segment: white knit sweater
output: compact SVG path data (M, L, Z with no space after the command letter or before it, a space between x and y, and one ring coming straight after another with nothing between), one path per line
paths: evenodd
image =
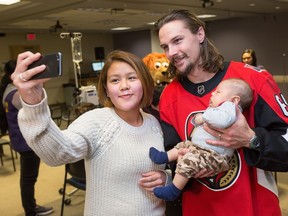
M84 215L95 216L119 216L123 215L128 216L163 216L165 209L165 203L151 194L142 189L138 184L141 174L153 170L164 169L164 165L157 165L152 162L149 157L149 148L153 146L158 149L164 151L162 133L158 121L151 115L142 112L143 120L143 125L139 127L134 127L128 124L124 121L115 113L114 109L108 108L97 109L87 112L82 115L71 124L67 130L61 131L51 119L46 97L39 105L28 105L23 102L23 109L20 110L18 117L20 128L28 144L39 156L44 162L51 166L57 166L77 161L84 158L86 171L86 191Z

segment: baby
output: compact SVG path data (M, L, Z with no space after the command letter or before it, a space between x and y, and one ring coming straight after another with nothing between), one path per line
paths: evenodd
M158 164L166 163L177 160L178 156L178 150L181 148L188 148L189 150L183 157L179 157L177 164L176 173L172 184L162 187L158 187L153 190L154 194L159 198L169 201L175 200L181 193L187 182L199 172L203 169L207 169L208 172L213 170L215 175L216 174L229 170L230 168L229 162L234 153L234 149L221 146L214 146L206 143L206 140L217 140L221 139L221 133L219 133L219 137L215 137L204 130L203 125L206 124L216 128L222 129L227 128L235 122L236 118L236 110L238 107L241 111L246 108L251 104L253 98L252 91L248 84L243 80L234 78L225 80L220 83L212 94L210 99L209 106L203 113L199 113L194 116L192 120L194 127L191 137L191 141L186 141L179 143L172 149L167 152L161 152L154 148L150 148L149 155L152 161Z

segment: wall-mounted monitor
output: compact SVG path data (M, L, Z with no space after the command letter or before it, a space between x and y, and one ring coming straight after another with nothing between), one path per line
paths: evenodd
M104 65L104 62L93 62L92 64L92 68L93 72L100 72L102 69Z

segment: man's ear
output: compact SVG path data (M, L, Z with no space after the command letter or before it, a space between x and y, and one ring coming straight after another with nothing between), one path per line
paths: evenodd
M240 100L240 96L232 96L231 101L237 105L239 104L241 99Z
M205 38L205 32L202 26L200 26L197 33L198 37L199 40L201 44L202 44Z

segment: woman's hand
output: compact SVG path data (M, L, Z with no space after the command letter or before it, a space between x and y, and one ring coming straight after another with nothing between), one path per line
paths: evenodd
M139 185L144 189L149 192L153 192L153 190L155 187L164 186L166 181L166 175L163 171L157 170L159 171L153 171L142 174L142 178L139 181Z
M46 66L44 65L43 65L30 69L27 70L28 66L35 61L36 61L41 57L40 53L33 54L33 53L28 51L23 53L19 54L17 60L17 64L14 72L11 76L12 81L13 79L13 83L17 88L19 93L23 101L28 104L38 104L44 98L43 89L43 83L51 79L48 78L46 79L34 80L30 80L32 76L33 76L45 70Z
M220 137L220 140L207 140L206 142L209 144L217 146L222 146L231 148L236 149L243 147L249 147L249 142L255 133L249 126L244 116L240 111L241 110L237 109L237 115L236 122L231 126L225 129L213 128L212 128L207 125L204 126L204 128L207 132L216 137Z

